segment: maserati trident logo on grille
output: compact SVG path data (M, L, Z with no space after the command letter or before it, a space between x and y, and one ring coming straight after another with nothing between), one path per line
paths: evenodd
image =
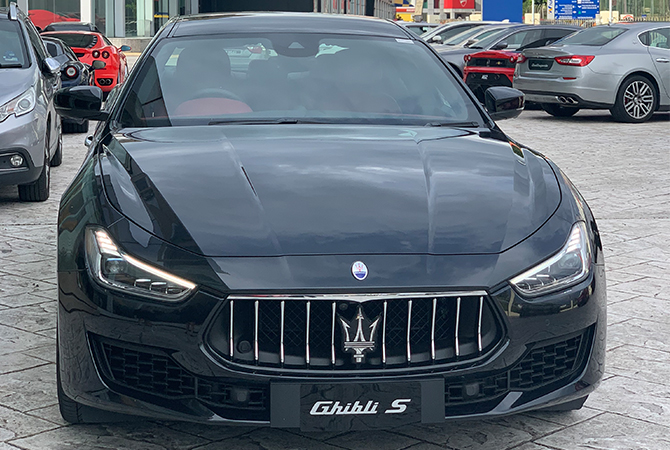
M357 261L352 264L352 274L357 280L362 281L367 277L368 273L368 269L366 265L362 262L361 261Z
M356 363L363 363L365 356L365 352L374 350L375 346L375 336L380 318L379 316L372 322L365 317L361 306L359 306L354 320L355 324L350 323L343 318L339 317L343 332L344 338L344 350L347 352L353 352L354 359ZM350 333L353 324L357 327L352 340ZM367 340L365 334L366 329L370 331Z

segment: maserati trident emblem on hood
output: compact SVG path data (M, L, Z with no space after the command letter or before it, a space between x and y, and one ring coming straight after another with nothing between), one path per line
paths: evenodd
M366 265L362 262L361 261L357 261L352 264L352 269L351 267L352 274L357 280L362 281L367 277L368 273L368 269Z
M342 327L344 340L344 351L353 353L355 363L363 363L365 357L364 353L375 349L375 336L380 318L379 316L372 322L365 317L361 306L359 306L354 320L355 324L351 323L339 316L340 323ZM357 326L352 340L350 331L353 325ZM370 331L366 340L365 333L366 330Z

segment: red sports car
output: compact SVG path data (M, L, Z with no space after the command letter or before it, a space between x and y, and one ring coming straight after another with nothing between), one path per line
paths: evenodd
M126 57L123 52L131 49L125 45L117 48L101 33L85 31L62 31L58 32L45 32L41 35L55 37L62 40L70 46L81 62L92 65L94 61L99 60L106 63L106 68L95 70L95 85L101 88L105 96L111 91L113 87L125 81L128 71Z
M514 70L518 59L522 55L513 51L495 50L497 51L490 50L467 55L464 57L466 65L465 64L463 78L480 102L484 103L484 93L489 87L496 86L505 86L512 87Z

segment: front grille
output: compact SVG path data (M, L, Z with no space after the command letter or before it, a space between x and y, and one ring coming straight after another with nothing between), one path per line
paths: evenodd
M472 58L467 64L467 66L488 67L499 67L514 68L516 63L512 62L508 59L490 58Z
M445 379L445 404L447 416L485 412L491 410L509 391L537 391L536 396L543 395L543 389L558 381L573 378L582 372L587 361L586 354L589 348L592 332L592 328L584 333L562 341L533 348L517 363L510 369L505 372L485 377L466 378L458 380Z
M147 394L160 399L183 399L194 398L208 404L211 408L224 417L236 419L261 420L269 420L269 396L267 387L253 387L217 381L195 376L185 370L163 351L157 349L155 353L146 350L153 350L144 347L140 351L124 343L103 340L97 344L104 362L100 366L107 379L118 387L127 389L136 394Z
M353 370L433 367L437 365L466 363L481 359L503 339L503 326L484 293L440 294L374 294L331 296L244 296L230 297L210 329L206 339L211 348L224 359L243 366L309 371ZM370 341L373 328L372 340L357 358L356 350L345 347L361 344L361 340ZM360 330L364 334L360 337L358 316L359 308L362 314Z

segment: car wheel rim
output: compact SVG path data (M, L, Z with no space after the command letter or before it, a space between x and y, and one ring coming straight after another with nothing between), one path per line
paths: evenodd
M629 116L635 119L642 119L652 112L654 101L654 94L650 85L642 81L635 81L629 85L624 92L623 100L625 110Z

